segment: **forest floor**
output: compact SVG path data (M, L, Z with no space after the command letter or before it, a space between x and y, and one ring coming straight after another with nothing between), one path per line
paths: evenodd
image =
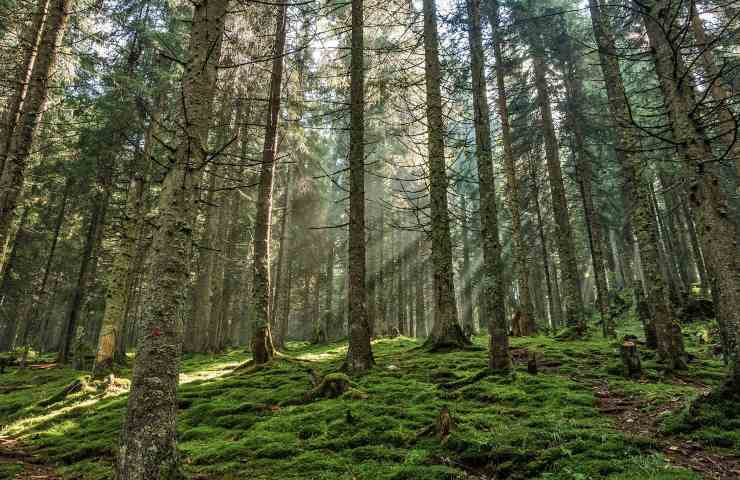
M560 341L544 336L511 339L516 369L512 375L490 376L462 385L486 366L486 337L476 337L474 350L431 354L418 349L419 343L410 338L380 339L373 343L377 367L367 374L352 378L352 390L339 398L302 400L312 386L312 371L320 376L336 372L346 351L346 343L321 346L291 344L288 356L260 369L236 368L248 361L250 354L235 350L220 356L188 356L183 360L179 398L179 444L185 470L195 479L456 479L524 479L581 480L592 479L740 479L740 405L693 404L721 380L725 366L711 355L711 346L693 342L705 325L693 324L685 329L688 349L694 357L687 372L664 377L649 350L642 349L644 375L638 381L623 378L617 344L597 337L582 341ZM49 365L23 372L13 369L0 376L0 478L57 478L110 479L127 394L126 370L114 384L84 384L80 391L58 400L54 396L85 373ZM456 428L442 440L430 432L442 407L448 407ZM527 374L527 356L532 350L539 355L539 374ZM639 327L632 322L619 333L638 333Z

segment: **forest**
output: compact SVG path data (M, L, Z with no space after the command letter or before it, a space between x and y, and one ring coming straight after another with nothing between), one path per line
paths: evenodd
M740 473L740 0L0 0L0 478L4 479L557 480L736 480Z

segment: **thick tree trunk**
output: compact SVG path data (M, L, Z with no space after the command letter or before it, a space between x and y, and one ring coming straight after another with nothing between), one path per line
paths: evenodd
M505 307L505 299L501 253L502 248L499 235L497 203L493 167L490 124L481 24L480 0L467 0L467 7L469 31L468 35L471 54L471 72L473 92L474 120L476 143L476 157L479 182L481 234L483 259L481 285L481 293L488 304L487 309L490 316L488 320L489 339L489 368L500 371L511 369L511 364Z
M365 371L373 366L374 360L370 342L371 334L367 310L366 271L365 205L364 144L365 140L364 119L365 98L364 75L364 0L352 0L351 9L350 110L349 194L348 283L349 344L345 366L350 371Z
M259 192L255 222L253 299L254 305L254 328L252 342L253 358L256 364L263 364L271 360L275 352L270 327L270 278L273 181L276 164L276 145L279 112L281 103L280 98L283 69L283 56L285 47L287 16L287 4L283 4L278 9L276 20L275 39L270 83L269 112L263 145L262 162L259 184Z
M736 117L731 107L734 93L730 85L725 83L715 57L713 48L710 41L707 37L702 19L696 10L696 6L692 1L691 6L690 19L692 31L697 42L697 46L701 51L702 63L706 79L709 83L709 89L714 100L719 103L718 108L720 138L727 150L728 157L734 161L736 188L740 188L737 183L740 179L740 139L737 138Z
M432 264L434 281L434 300L435 304L433 328L425 344L429 349L452 348L460 348L466 346L469 342L464 335L458 321L458 313L456 304L447 194L448 182L446 170L444 137L445 131L443 116L441 90L441 76L435 0L423 0L423 6L427 128L430 201L431 215Z
M216 67L219 56L228 0L202 0L194 5L189 51L182 78L180 127L177 137L177 145L163 181L159 202L158 229L154 233L149 307L142 328L117 461L116 478L120 480L144 480L181 478L176 444L176 425L178 370L182 346L182 320L188 274L188 256L192 239L191 219L195 201L194 193L203 169L216 80Z
M565 311L565 322L575 336L583 336L586 331L586 326L582 299L580 291L578 267L569 213L560 161L559 146L554 127L547 81L545 60L541 45L542 39L538 37L532 40L532 58L535 75L535 85L537 93L537 100L542 120L543 133L545 142L545 154L556 226L556 236L563 280L562 289Z
M14 128L0 180L0 246L5 245L24 183L25 174L36 130L43 114L56 60L68 22L73 0L50 0L48 20L45 24L37 55L34 62L27 93L18 114L19 118L16 128Z
M681 331L669 301L665 278L661 272L658 251L657 225L651 211L650 196L647 184L642 175L643 166L637 153L638 145L631 129L630 118L613 37L610 28L603 17L599 0L589 0L593 28L598 43L601 64L606 84L610 110L617 128L617 157L620 161L625 181L631 188L631 195L635 197L631 215L631 221L637 238L640 264L645 278L646 296L652 315L658 339L658 352L668 370L684 368L685 364Z
M694 90L688 82L686 68L680 58L676 61L674 53L677 46L671 43L674 39L670 33L678 28L674 23L676 6L665 0L644 1L642 12L651 48L651 52L667 107L674 139L684 162L686 174L693 176L693 183L690 188L689 200L698 216L700 239L707 262L713 274L718 302L716 306L718 324L723 324L730 336L727 341L735 353L731 361L732 367L725 387L740 397L740 342L736 341L740 333L740 267L738 253L738 235L727 197L721 187L717 166L709 160L714 158L709 139L696 116Z

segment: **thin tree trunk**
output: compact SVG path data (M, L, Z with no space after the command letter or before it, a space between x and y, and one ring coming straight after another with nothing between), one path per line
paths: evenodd
M273 180L276 164L276 144L279 112L281 103L280 98L283 69L283 55L285 47L287 15L287 4L282 4L278 9L276 20L275 39L270 83L269 112L263 145L262 162L259 184L259 193L255 223L253 299L254 303L254 327L252 343L253 360L257 364L263 364L271 360L275 352L270 329L270 277Z
M515 274L517 278L517 284L519 292L519 314L521 318L520 324L524 327L522 335L533 335L536 331L536 320L532 308L532 301L529 283L529 263L526 244L523 237L522 228L519 187L508 108L508 97L505 85L505 70L503 54L503 43L501 29L498 14L498 0L488 0L493 6L493 10L487 15L494 35L493 45L497 92L497 104L502 130L501 134L504 150L504 169L506 177L508 206L511 214L512 221L511 225L512 233Z
M462 238L463 256L462 271L460 277L462 284L463 331L467 334L474 332L473 317L473 300L472 295L473 287L471 265L470 215L468 211L465 191L461 194L462 204L462 211L463 217L461 229Z
M364 111L365 107L364 67L364 0L352 0L351 11L350 112L349 193L350 199L348 245L348 302L349 344L345 366L350 371L362 371L370 369L375 364L370 342L371 334L367 310L365 224L365 178L364 171L365 147Z
M105 306L93 371L93 376L102 377L112 368L118 336L121 335L126 304L130 286L130 277L132 272L138 244L143 202L143 178L134 175L129 188L127 202L122 221L123 227L118 254L115 257L110 272Z
M593 180L593 165L585 143L583 125L587 124L587 119L583 118L581 105L586 101L583 95L582 84L578 76L576 60L572 54L570 46L566 46L564 50L568 60L563 64L567 101L567 122L573 135L576 164L576 173L583 204L585 222L597 293L597 304L602 324L603 337L615 337L613 317L608 314L608 295L603 245L604 241L601 223L594 204L592 184Z
M548 304L550 321L550 328L557 328L562 326L562 311L560 307L559 295L554 296L558 286L553 287L553 282L557 282L557 274L551 275L549 254L544 229L544 225L539 197L540 196L536 165L535 160L535 155L530 152L529 162L531 183L532 197L534 201L537 221L537 227L541 248L543 267L547 289Z
M23 187L26 170L35 134L44 110L56 60L68 22L73 0L51 0L48 22L44 23L44 30L33 66L27 93L19 113L18 125L14 130L0 180L0 246L5 245L7 237Z
M547 81L545 60L541 45L542 39L538 36L532 40L533 53L532 58L535 75L535 85L537 93L537 101L541 115L545 147L545 154L556 226L556 236L563 280L563 295L565 310L565 323L571 329L574 336L579 337L584 335L587 327L585 321L583 306L579 283L578 264L576 256L570 219L560 161L559 146L554 127Z
M82 251L80 268L65 318L57 358L57 363L66 363L70 361L73 354L72 348L79 320L81 306L87 291L89 280L89 270L94 252L94 248L99 227L103 221L104 210L107 206L107 193L101 193L101 198L93 206Z

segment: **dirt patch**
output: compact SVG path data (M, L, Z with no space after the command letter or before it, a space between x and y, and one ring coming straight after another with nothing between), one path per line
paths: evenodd
M17 440L7 437L0 437L0 468L7 467L8 471L18 470L14 474L14 479L19 480L60 480L63 478L57 474L40 459L29 452L22 447Z
M615 418L615 425L621 431L629 435L647 437L654 441L657 449L663 452L671 464L693 470L709 480L735 480L740 478L740 458L730 454L711 449L698 442L683 439L673 436L661 435L658 430L660 417L683 407L683 400L673 399L666 403L656 405L637 397L623 395L610 391L607 382L592 386L600 412Z

